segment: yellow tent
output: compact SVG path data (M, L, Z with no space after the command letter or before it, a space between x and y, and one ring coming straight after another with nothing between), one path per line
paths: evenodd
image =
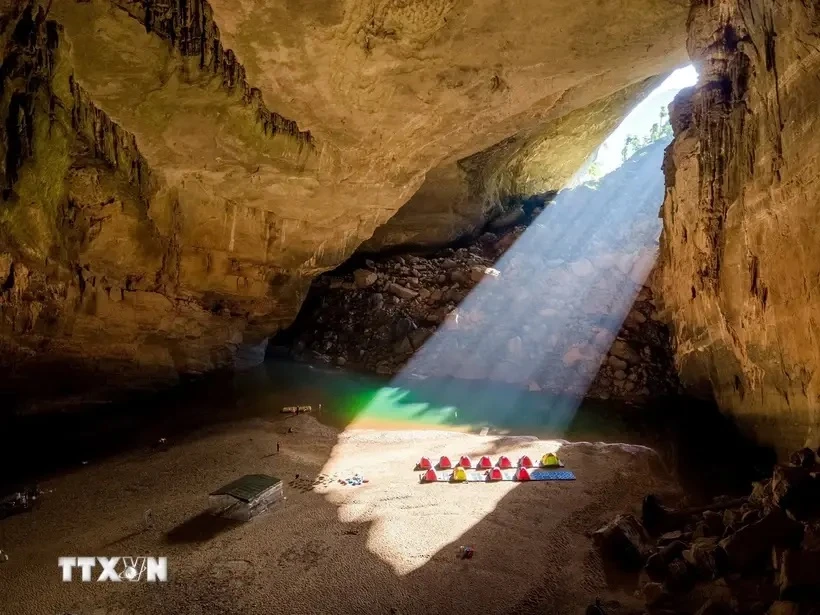
M452 480L456 482L462 482L467 481L467 477L465 469L459 466L458 466L453 470Z
M542 456L541 465L545 467L555 467L560 466L560 462L557 456L553 453L548 453Z

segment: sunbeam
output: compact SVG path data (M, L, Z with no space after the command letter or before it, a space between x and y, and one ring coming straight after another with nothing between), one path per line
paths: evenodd
M441 436L451 449L453 437L466 438L479 455L499 447L499 434L526 409L524 425L545 438L537 446L558 449L606 355L617 339L618 332L655 264L661 227L659 211L664 195L663 152L671 139L658 104L690 80L691 70L668 79L626 118L614 134L591 159L606 159L605 150L624 149L616 171L598 175L597 181L588 182L590 165L586 164L491 268L475 265L469 275L478 283L388 385L372 394L347 427L325 468L325 472L354 471L349 460L360 462L357 450L363 438L378 437L396 446L379 449L396 457L393 463L406 463L414 429L476 430L480 427L494 430L490 436ZM336 502L345 521L374 522L368 546L403 575L412 571L483 518L514 487L493 485L481 500L485 509L438 521L436 545L422 539L410 549L415 558L395 559L390 552L407 550L411 539L388 504L358 511L355 499L345 497ZM401 436L366 430L382 426L385 420L395 421L407 429ZM441 491L426 498L453 498L452 506L458 508L458 494ZM634 153L624 146L624 134L634 134ZM523 439L507 445L523 451L528 441ZM614 375L634 387L622 370ZM640 132L643 124L649 125L649 137ZM443 445L440 452L454 453Z
M663 198L662 154L670 138L665 135L642 147L623 164L618 173L609 173L597 181L561 191L491 270L472 272L483 279L396 376L387 390L404 390L403 397L419 389L419 378L435 377L442 384L415 397L412 416L405 408L400 417L422 423L458 425L503 425L509 414L520 411L519 402L531 391L547 390L540 398L537 421L541 429L560 436L572 420L637 295L651 271L656 259L661 222L657 214ZM648 143L651 121L679 89L696 79L695 70L689 67L675 72L629 114L591 159L607 159L603 151L621 150L627 133ZM386 415L387 392L375 395L353 423L362 426ZM526 385L506 391L501 399L495 392L498 382ZM570 187L589 172L588 164L569 183ZM472 386L464 387L463 380L472 380Z

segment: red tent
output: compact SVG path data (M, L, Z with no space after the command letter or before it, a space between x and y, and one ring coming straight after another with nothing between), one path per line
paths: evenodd
M488 469L492 468L492 463L489 457L485 455L481 457L477 465L477 469Z
M426 471L422 477L422 482L436 482L438 479L436 472L431 468Z
M417 470L427 470L433 468L431 461L428 457L422 457L417 465Z
M518 463L519 467L529 468L533 468L533 463L530 457L526 455L525 455L520 458L520 459Z
M453 467L449 457L443 455L440 459L438 466L441 469L450 469Z
M458 466L459 465L464 468L472 468L472 462L470 458L468 456L464 455L465 456L461 456L459 462Z
M508 469L512 468L512 466L511 462L507 456L501 456L498 461L497 466L502 469Z
M489 474L489 481L500 481L504 479L501 469L496 467L491 470Z
M515 477L516 481L530 481L530 474L528 469L524 467L520 467L517 471Z

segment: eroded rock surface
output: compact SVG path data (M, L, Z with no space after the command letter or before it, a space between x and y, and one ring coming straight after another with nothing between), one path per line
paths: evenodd
M375 3L370 0L271 3L223 0L167 3L97 0L82 2L60 0L45 7L33 2L5 2L2 11L4 192L0 218L0 327L7 408L59 393L64 398L95 385L150 382L234 364L241 348L255 344L293 320L313 277L343 261L415 193L427 173L612 96L682 64L686 1L640 0L625 6L587 2L536 3L511 9L507 2L474 3L450 0ZM51 388L29 376L46 366ZM72 376L56 384L57 365L72 369Z
M461 160L431 170L417 193L359 249L364 252L375 252L398 247L439 247L463 238L478 235L487 223L507 215L521 197L558 191L564 188L572 177L633 106L658 83L658 79L651 78L623 89L610 96L541 126L521 132L488 149Z
M680 95L671 114L676 138L666 160L667 189L662 242L661 294L675 332L676 360L683 383L692 390L715 396L719 404L761 439L785 450L820 440L820 381L815 373L820 365L817 282L820 277L820 246L816 240L820 211L816 206L820 173L820 147L816 139L820 24L820 10L816 3L723 0L694 3L689 23L689 52L701 71L699 86Z

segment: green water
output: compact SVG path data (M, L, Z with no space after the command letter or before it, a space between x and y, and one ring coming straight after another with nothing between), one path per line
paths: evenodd
M646 413L633 408L610 402L577 399L524 390L519 386L491 382L434 378L420 379L409 376L385 379L330 368L316 367L286 362L267 362L262 373L256 374L259 396L254 403L266 405L284 401L283 391L290 393L286 405L303 404L322 405L322 412L316 417L341 428L355 420L357 425L371 421L381 424L393 422L400 426L416 425L423 428L450 428L478 432L487 427L493 433L571 438L579 436L601 439L618 438L636 442L642 439L639 416Z

